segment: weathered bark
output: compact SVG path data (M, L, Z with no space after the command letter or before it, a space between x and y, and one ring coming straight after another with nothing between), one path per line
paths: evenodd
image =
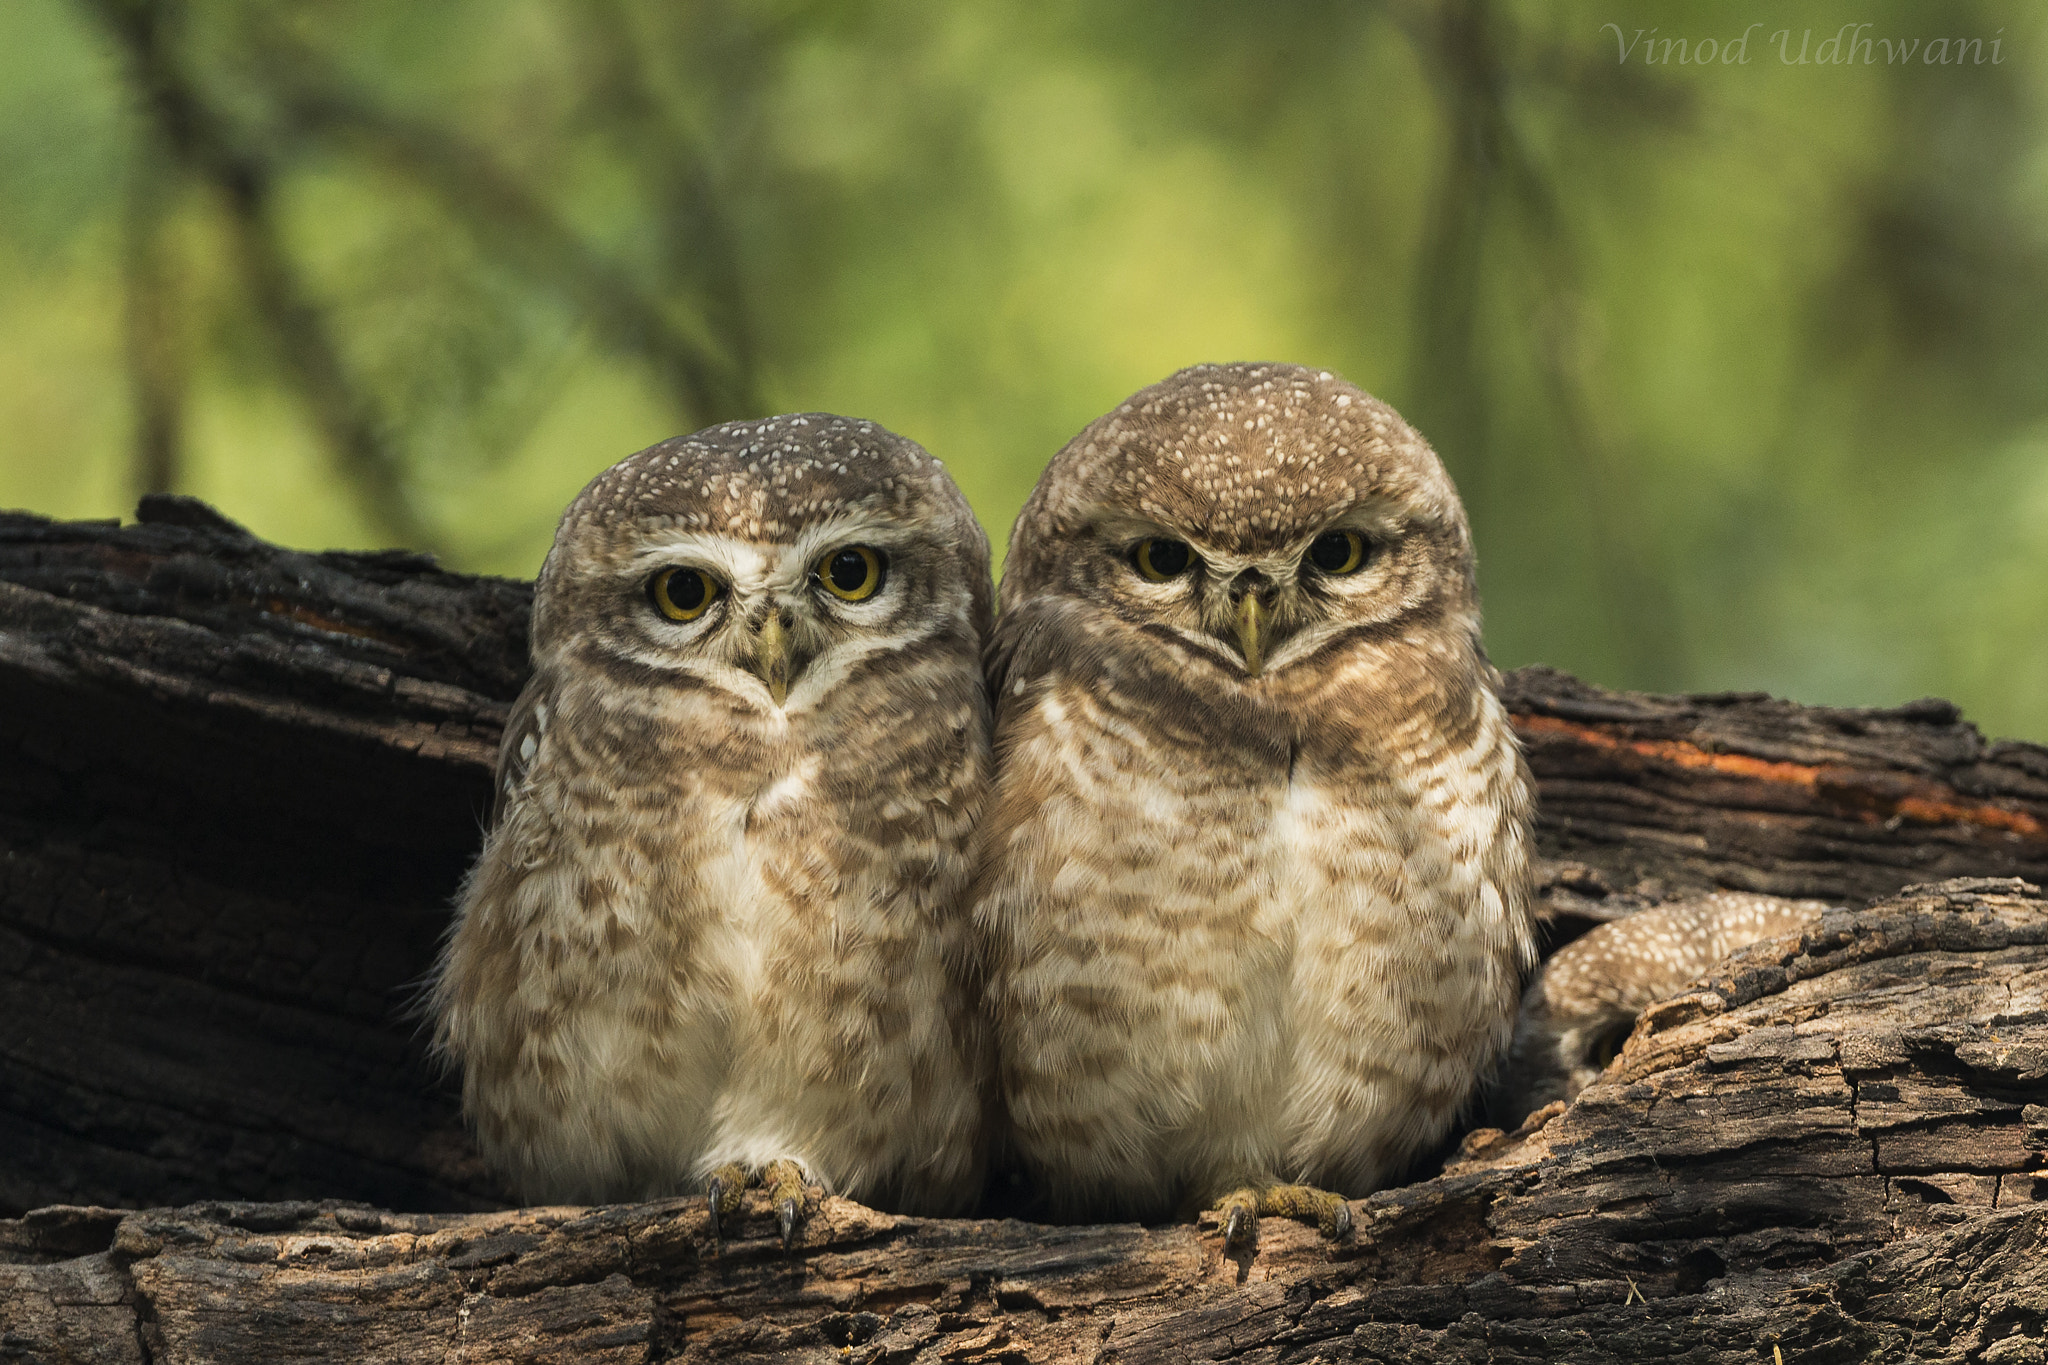
M1758 693L1663 697L1606 691L1542 667L1507 674L1504 692L1541 788L1539 842L1547 855L1590 862L1619 886L1651 878L1671 889L1725 887L1795 897L1860 899L1889 894L1903 885L1961 876L2022 876L2039 882L2048 871L2048 747L2014 741L1986 743L1950 702L1929 699L1883 710L1799 706Z
M828 1200L786 1258L764 1208L714 1257L700 1198L613 1209L487 1212L500 1197L464 1141L450 1088L432 1074L404 1004L428 965L486 806L496 732L524 671L525 585L442 574L414 556L299 555L262 544L182 499L147 501L137 527L0 517L0 1213L48 1204L171 1205L133 1213L52 1207L0 1225L0 1353L52 1359L870 1359L1766 1359L1966 1359L2048 1360L2048 906L2019 882L1958 883L1828 918L1802 940L1756 945L1696 991L1651 1010L1606 1079L1533 1134L1474 1134L1442 1174L1361 1203L1356 1236L1336 1247L1274 1219L1248 1267L1220 1260L1216 1229L911 1220ZM1759 697L1665 698L1603 692L1546 670L1522 670L1506 687L1542 787L1548 902L1562 924L1711 884L1853 902L1945 876L2048 878L2048 750L1983 741L1941 702L1876 712L1801 708Z
M410 1208L492 1207L496 1197L464 1140L455 1103L427 1066L403 1006L433 954L487 805L497 731L524 672L526 586L440 573L414 555L297 555L260 543L183 499L148 499L139 527L0 518L0 1014L0 1211L65 1200L141 1206L223 1195L272 1199L330 1192Z

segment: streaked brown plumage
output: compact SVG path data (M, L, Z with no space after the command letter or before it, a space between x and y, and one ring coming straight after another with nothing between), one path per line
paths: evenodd
M1717 962L1749 943L1803 931L1828 908L1825 902L1738 892L1715 892L1656 906L1595 927L1554 954L1524 992L1509 1057L1490 1107L1494 1121L1508 1130L1551 1101L1570 1100L1595 1080L1616 1055L1643 1009L1707 972Z
M967 844L988 780L988 714L978 666L991 598L986 539L942 466L917 446L870 423L809 413L717 427L640 452L598 476L568 508L535 589L532 674L504 738L493 827L465 890L434 994L440 1044L463 1069L465 1105L486 1157L527 1201L612 1201L693 1190L740 1175L768 1172L789 1192L792 1172L885 1208L934 1213L961 1211L980 1189L983 1040L963 986Z
M1381 1184L1442 1136L1508 1038L1522 973L1532 963L1528 858L1529 780L1480 645L1469 533L1455 491L1429 446L1387 406L1331 374L1278 364L1185 369L1095 421L1054 458L1015 525L990 655L999 772L979 856L975 918L991 959L989 998L1013 1143L1058 1214L1161 1218L1297 1180L1358 1197Z

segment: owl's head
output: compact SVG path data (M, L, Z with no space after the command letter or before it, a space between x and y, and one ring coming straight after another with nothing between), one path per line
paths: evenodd
M1015 525L1002 590L1005 610L1052 595L1109 613L1136 630L1239 679L1258 679L1360 634L1396 632L1423 618L1477 635L1471 541L1457 492L1432 449L1393 409L1331 373L1272 363L1190 367L1138 393L1082 431L1052 460Z
M991 597L987 539L942 464L916 444L869 422L808 412L721 425L646 448L598 475L567 508L536 585L532 640L536 666L570 659L618 678L656 685L689 677L756 705L795 711L810 706L868 659L938 637L964 636L970 650L989 624Z

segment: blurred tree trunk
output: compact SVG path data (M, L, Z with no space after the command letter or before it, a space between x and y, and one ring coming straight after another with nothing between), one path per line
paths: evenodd
M37 1360L530 1359L990 1360L1770 1359L2048 1360L2048 906L2024 881L2048 881L2048 750L1985 742L1943 702L1873 712L1799 707L1758 696L1658 697L1607 692L1540 668L1509 675L1504 688L1542 786L1545 908L1557 935L1681 890L1727 885L1844 903L1806 938L1758 944L1646 1018L1603 1082L1528 1133L1473 1133L1439 1174L1359 1203L1356 1235L1337 1246L1270 1219L1255 1260L1223 1260L1214 1227L1072 1227L895 1218L829 1199L787 1257L763 1208L715 1255L696 1198L599 1210L504 1210L406 1013L480 833L497 733L524 674L528 585L443 573L413 554L298 554L261 543L189 499L151 498L132 527L0 516L0 1214L0 1314L0 1353Z

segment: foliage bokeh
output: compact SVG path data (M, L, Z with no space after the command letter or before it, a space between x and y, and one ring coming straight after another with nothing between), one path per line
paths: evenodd
M531 575L563 504L597 468L675 432L753 412L822 408L875 418L945 458L1000 544L1045 459L1091 416L1184 363L1284 358L1332 368L1391 401L1438 444L1472 510L1495 660L1551 662L1611 686L1768 690L1805 701L1873 704L1946 694L1990 732L2048 739L2048 13L2018 3L1718 4L1432 0L997 6L720 0L12 0L0 9L0 503L64 516L121 515L148 488L197 493L268 538L305 546L413 543L462 568ZM1925 61L1940 39L1979 39L1973 60Z

